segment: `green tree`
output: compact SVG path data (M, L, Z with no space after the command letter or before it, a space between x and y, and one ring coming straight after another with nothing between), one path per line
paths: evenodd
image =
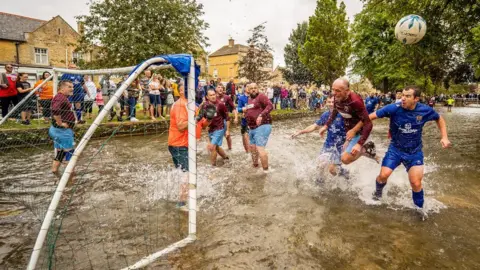
M90 14L76 17L84 26L84 32L80 40L77 51L84 52L98 51L98 56L95 62L90 63L90 67L113 67L134 65L151 57L162 54L183 53L191 53L196 57L200 52L207 41L202 32L209 26L200 18L203 14L203 6L194 0L95 0L90 3Z
M356 16L352 29L352 37L353 49L352 62L353 72L366 77L370 79L374 85L386 92L401 88L408 84L414 83L434 92L441 88L447 77L466 78L468 74L458 75L459 71L469 72L464 68L465 60L465 47L472 39L468 33L473 26L477 24L480 17L480 8L470 0L460 0L456 1L446 0L398 0L394 1L380 0L365 0L363 10ZM416 44L410 45L404 45L394 38L394 28L398 20L407 14L417 14L423 17L427 23L427 32L423 40Z
M475 71L475 75L476 77L480 77L480 23L479 25L471 30L472 36L472 38L469 43L467 48L467 52L468 58L470 61Z
M346 14L345 5L342 1L337 8L337 0L318 0L314 15L309 18L307 34L305 43L299 51L300 60L311 72L316 80L323 82L329 85L337 78L344 75L347 67L351 49L351 43L349 38L348 27L349 23Z
M250 31L252 31L252 36L248 40L249 47L246 55L241 58L238 63L239 65L239 77L242 78L244 77L253 82L261 83L271 79L272 75L272 68L273 62L272 49L268 43L268 37L264 34L265 30L264 24L260 24Z
M304 22L298 24L296 29L292 30L289 39L289 43L285 46L284 51L284 56L286 68L282 70L285 80L292 84L307 84L315 80L311 72L307 68L300 60L298 52L299 50L304 44L306 40L308 26L308 22Z

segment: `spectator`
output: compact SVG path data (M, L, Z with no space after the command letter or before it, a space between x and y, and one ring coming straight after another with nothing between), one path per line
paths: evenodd
M38 90L39 96L39 102L42 108L42 112L44 119L45 124L50 122L51 114L51 104L53 97L53 81L51 80L45 83L42 87L42 88ZM52 75L49 72L45 71L42 75L41 79L34 85L34 89L35 88L42 83L49 77Z
M13 67L11 64L7 64L5 67L6 72L0 74L1 79L0 90L0 100L2 112L2 117L5 117L8 113L10 104L13 104L13 106L16 106L18 102L18 92L16 86L17 74L13 73Z
M84 109L85 115L87 119L92 119L93 108L93 104L96 98L97 92L97 88L95 84L91 79L92 78L88 75L84 75L85 87L86 85L88 93L89 94L85 95L84 104Z
M283 86L282 86L280 94L281 102L280 107L281 105L281 109L284 109L288 107L288 90Z
M273 109L277 109L277 105L280 99L281 91L281 87L277 84L276 83L273 87Z
M111 80L109 76L105 76L101 79L100 83L102 90L102 94L103 104L107 104L111 98L115 93L117 89L116 83L112 80ZM117 100L110 111L110 115L109 116L108 121L112 121L114 116L115 116L116 114L118 122L122 120L120 114L121 114L121 110L119 102ZM121 86L121 84L118 85Z
M293 85L291 91L291 107L296 110L297 108L298 92L298 87L297 85Z
M156 120L155 115L157 114L161 116L163 119L161 112L161 106L160 89L162 86L160 80L161 76L158 74L154 74L152 79L149 85L149 95L150 113L149 113L151 120Z
M165 116L165 111L167 111L167 106L166 102L169 91L169 90L167 87L167 80L164 78L160 78L160 93L161 105L160 103L161 108L159 113L162 118Z
M233 78L232 77L228 83L227 82L226 89L226 94L230 96L234 102L235 100L236 102L236 96L237 88Z
M266 91L266 94L271 103L274 104L274 90L271 85L269 85Z
M99 88L98 87L96 95L96 99L95 100L97 105L99 109L99 114L102 111L105 104L104 103L102 92L103 91Z
M302 86L301 86L298 92L298 100L299 98L298 105L299 109L304 110L306 109L307 105L307 94L305 88Z
M178 90L178 86L180 83L181 79L179 78L178 77L176 81L172 83L173 95L174 101L177 101L178 100L180 96Z
M128 104L129 110L128 119L132 122L136 122L140 121L136 118L136 105L142 88L141 87L138 80L136 78L129 86L127 89L128 97Z
M36 109L37 101L35 95L30 96L27 100L28 93L34 89L28 81L28 73L19 73L19 75L16 84L17 89L18 93L18 100L19 102L24 99L27 99L21 106L20 111L21 109L21 123L24 125L30 125L31 115L32 115L32 111Z
M173 91L171 82L168 80L166 80L167 97L166 100L166 116L170 116L170 110L174 102Z
M150 83L152 80L152 71L150 70L145 70L143 76L140 80L140 85L143 92L142 103L144 116L149 116L154 119L154 115L152 115L152 111L150 108L150 99L151 101L149 94L150 89L149 87Z

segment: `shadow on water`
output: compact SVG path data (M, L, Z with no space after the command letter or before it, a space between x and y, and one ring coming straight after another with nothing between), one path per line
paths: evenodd
M289 137L293 131L313 123L314 118L275 123L272 135L267 146L272 171L267 174L251 167L250 157L244 153L238 130L233 133L234 148L229 154L232 161L217 168L208 167L205 141L199 144L198 163L199 187L198 241L152 265L146 269L275 269L279 268L320 269L480 269L480 194L479 169L480 139L478 134L480 123L480 109L459 108L448 114L442 108L438 108L446 119L454 148L445 151L440 148L438 130L433 122L424 128L424 147L426 170L424 181L426 205L431 217L422 223L414 214L409 185L404 167L399 167L392 176L386 188L386 195L382 204L374 203L370 197L380 165L364 158L347 167L353 177L349 181L341 177L329 178L321 185L313 184L317 174L316 161L324 140L315 133L292 141ZM174 200L179 180L163 181L158 179L173 179L177 176L164 166L166 161L170 162L165 143L166 137L143 136L115 139L106 149L87 177L92 181L91 193L79 203L78 209L87 209L93 205L103 204L105 220L115 220L118 228L135 222L120 211L128 200L131 207L137 207L138 219L148 224L156 224L148 216L161 216L158 211L168 208L164 201ZM26 219L17 226L14 220L2 223L2 242L12 240L24 249L30 249L38 229L33 220ZM388 147L387 121L381 120L375 123L371 138L376 143L382 156ZM39 172L48 168L48 155L32 164ZM124 229L122 239L136 239L142 236ZM2 172L2 181L6 181L19 171L10 168L7 173ZM95 227L86 229L94 238L108 230L96 232ZM177 227L163 234L174 234L182 230ZM141 242L132 240L130 244L138 249ZM136 252L126 249L126 256L133 256ZM182 235L163 239L167 242ZM180 219L171 218L176 225ZM16 215L17 220L27 215ZM108 268L98 266L93 269Z

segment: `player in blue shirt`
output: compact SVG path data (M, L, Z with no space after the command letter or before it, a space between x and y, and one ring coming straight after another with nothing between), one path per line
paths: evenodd
M77 119L79 123L83 123L86 122L82 120L82 112L83 110L82 105L84 101L85 94L88 94L88 88L86 87L83 75L77 74L70 74L66 73L61 76L60 81L70 81L72 82L74 87L73 94L73 95L69 97L69 100L74 106L75 111Z
M377 97L373 94L372 94L365 99L365 104L367 112L370 114L374 112L376 107L379 103L379 101Z
M348 179L349 177L347 170L343 169L341 166L341 154L344 150L342 149L346 139L346 133L342 116L338 113L335 119L328 129L327 138L325 142L321 151L321 156L329 160L329 164L328 168L329 172L333 175L337 175L337 167L339 168L338 173ZM310 133L323 127L329 118L333 108L334 99L332 95L327 98L326 103L328 110L321 115L320 119L313 124L304 129L297 132L292 135L292 139L302 134Z
M424 200L424 193L421 182L424 174L424 165L422 147L422 134L423 126L429 121L436 121L441 134L441 138L440 142L443 148L449 148L451 144L448 138L445 120L434 110L430 107L419 102L421 93L420 89L415 86L410 86L403 89L402 102L388 105L369 115L370 119L374 120L378 118L389 117L390 119L391 142L388 151L383 159L382 166L380 173L376 179L376 189L373 195L374 200L379 200L382 196L382 191L394 169L403 163L407 171L412 190L413 201L417 208L417 212L421 215L422 219L426 219L427 215L423 208Z
M246 153L249 153L249 138L247 120L246 122L244 111L243 109L248 105L248 97L250 94L250 88L248 84L245 88L244 93L237 96L237 111L242 114L241 124L241 128L242 140ZM234 121L238 122L238 118ZM238 117L238 114L235 116Z

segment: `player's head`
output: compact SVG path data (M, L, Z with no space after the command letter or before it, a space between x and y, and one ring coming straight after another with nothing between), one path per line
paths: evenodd
M250 94L249 94L251 98L255 98L257 97L259 93L259 89L256 83L250 83L249 86Z
M218 95L223 96L225 93L225 88L223 84L219 83L216 88L216 91Z
M420 99L421 95L421 89L416 86L411 85L413 86L409 86L405 87L403 91L401 101L402 99L402 107L406 109L410 109L410 110L415 108L416 104Z
M334 102L334 96L333 94L329 94L326 100L326 104L327 108L331 111L333 110Z
M216 97L217 97L216 93L214 89L209 89L208 88L206 97L208 101L212 102L216 102Z
M69 80L63 80L59 82L58 88L58 92L59 92L67 96L71 96L73 93L73 88L74 90L73 83Z
M348 98L348 96L350 92L349 86L349 82L347 79L343 78L337 78L332 85L332 90L333 94L337 100L342 101Z
M371 93L370 96L371 97L373 98L375 95L374 93Z
M250 84L247 84L245 87L245 93L246 95L250 95L251 91L250 90Z

